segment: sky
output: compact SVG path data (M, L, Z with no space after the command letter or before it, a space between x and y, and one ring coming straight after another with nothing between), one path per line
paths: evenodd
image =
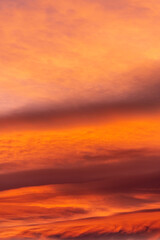
M160 58L160 2L156 0L49 0L0 0L0 180L0 240L160 240L160 89L160 74L159 70Z

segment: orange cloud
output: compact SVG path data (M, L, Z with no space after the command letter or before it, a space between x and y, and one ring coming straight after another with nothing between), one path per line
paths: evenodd
M53 224L34 226L30 227L30 226L23 228L18 226L16 233L11 227L11 233L14 233L14 237L17 239L23 238L24 236L30 239L38 238L55 239L77 239L75 238L82 239L114 239L114 238L121 239L126 239L130 238L137 239L153 239L158 240L160 223L159 220L159 209L154 209L156 210L136 212L124 214L117 215L105 218L95 218L87 219L65 222L58 222ZM7 239L11 236L9 232L6 234L1 233L2 238Z
M128 240L158 240L160 236L160 204L159 181L160 154L159 143L160 129L159 125L160 111L160 82L159 66L160 52L159 31L160 3L155 0L113 0L61 0L57 1L47 0L4 0L0 0L0 143L0 239L14 240L75 239L93 240L97 239Z

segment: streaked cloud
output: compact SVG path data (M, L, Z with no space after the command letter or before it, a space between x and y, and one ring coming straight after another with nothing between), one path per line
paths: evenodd
M113 0L61 0L57 1L47 0L0 0L0 137L0 239L5 240L65 240L107 240L158 240L160 236L160 151L159 147L160 125L160 75L159 71L160 55L159 27L160 11L160 3L156 0Z

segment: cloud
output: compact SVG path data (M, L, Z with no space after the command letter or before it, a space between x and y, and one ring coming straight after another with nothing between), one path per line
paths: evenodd
M15 221L17 225L19 221L23 222L23 224L32 223L34 219L37 223L40 223L46 221L62 220L68 219L67 220L71 219L75 217L81 217L86 215L90 212L87 209L75 207L45 207L45 205L42 206L17 204L15 203L13 207L11 203L7 205L7 203L5 204L3 208L0 209L0 220L1 222L10 221Z
M106 11L113 11L113 13L117 14L117 12L120 12L122 17L124 17L122 14L126 14L124 15L129 16L129 12L130 13L130 17L134 16L135 17L141 16L146 17L146 15L149 11L150 9L146 7L144 3L137 5L134 1L128 0L117 0L113 1L107 0L98 0L100 1L94 0L95 1L87 0L91 3L95 3L102 6Z
M160 179L159 174L158 166L160 166L159 156L151 156L153 155L142 158L129 160L108 162L107 164L96 164L92 165L90 164L85 166L79 167L44 169L32 170L16 172L5 174L0 174L0 191L4 190L17 188L31 186L38 186L52 184L80 184L79 188L72 190L77 194L88 192L88 193L93 191L105 193L110 192L114 193L119 192L159 192L159 186L158 184Z
M160 237L160 213L159 209L160 197L160 154L148 150L146 146L158 147L158 124L160 109L160 84L159 61L154 61L160 57L159 30L159 5L158 1L110 0L62 0L58 1L46 0L0 0L0 46L1 55L0 60L1 77L0 84L1 93L0 126L1 137L0 178L0 239L82 239L90 240L101 239L149 240ZM79 129L63 132L64 128L76 127L85 126L85 129ZM123 211L129 212L106 217L97 217ZM115 125L102 124L110 121L118 121ZM127 150L118 148L120 146L131 147ZM79 216L85 219L72 221ZM124 118L128 120L127 124L121 122ZM60 132L51 129L63 128ZM26 130L19 134L18 130ZM51 130L45 132L40 129ZM90 215L95 217L86 219ZM31 129L39 131L26 131ZM1 133L8 130L7 134ZM1 114L8 112L5 116ZM129 122L133 116L133 121Z
M148 78L145 85L143 82L143 87L141 86L138 87L131 92L128 97L121 97L120 99L113 101L109 101L107 100L89 103L77 103L69 105L57 106L56 107L50 103L46 105L43 105L21 109L10 114L0 117L0 126L1 130L8 129L31 128L35 128L39 127L46 128L50 127L53 128L96 123L96 121L101 121L105 122L116 118L121 117L140 114L153 113L160 110L160 90L159 75L151 74L150 79L155 77L159 80L153 81L153 84L148 84L149 80Z
M86 152L86 153L82 155L82 159L84 159L88 162L96 164L94 163L99 162L97 163L103 162L117 160L122 160L120 161L127 160L132 160L138 158L138 159L146 157L150 155L152 155L153 152L151 150L147 149L139 148L141 149L131 148L129 149L115 149L111 150L109 149L105 149L104 148L105 152L104 154L98 154Z
M102 239L100 240L108 239L112 240L116 239L123 240L133 240L142 239L148 240L160 233L159 209L154 209L149 211L135 212L126 213L105 217L90 218L72 221L55 223L53 224L34 226L26 231L25 232L21 231L17 237L21 238L29 236L33 237L37 235L34 235L39 233L39 237L44 237L47 239L64 239L68 240L82 239L88 240L92 239ZM155 237L156 240L159 239Z

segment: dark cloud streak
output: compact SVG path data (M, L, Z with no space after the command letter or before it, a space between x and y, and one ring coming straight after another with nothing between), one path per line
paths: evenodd
M111 120L117 117L121 117L131 115L143 114L155 112L160 110L160 83L158 77L153 75L149 76L151 78L156 78L151 85L143 84L145 86L137 86L137 89L132 90L128 96L121 97L120 99L109 102L106 100L83 104L78 102L73 104L73 100L71 105L70 103L55 107L52 103L41 105L33 107L28 107L4 116L0 116L0 130L6 129L29 128L35 128L39 127L46 128L51 127L55 128L62 127L78 125L89 124L95 123L97 121L105 121Z
M110 193L125 192L155 192L160 193L159 181L160 183L160 176L159 172L160 166L159 156L151 156L143 159L134 159L129 161L111 162L107 164L97 164L80 167L68 168L46 169L32 170L2 174L0 176L0 189L1 191L5 190L30 186L37 186L54 184L79 184L79 186L77 185L77 190L73 188L68 190L76 194L83 194L91 192L103 193L112 192Z

